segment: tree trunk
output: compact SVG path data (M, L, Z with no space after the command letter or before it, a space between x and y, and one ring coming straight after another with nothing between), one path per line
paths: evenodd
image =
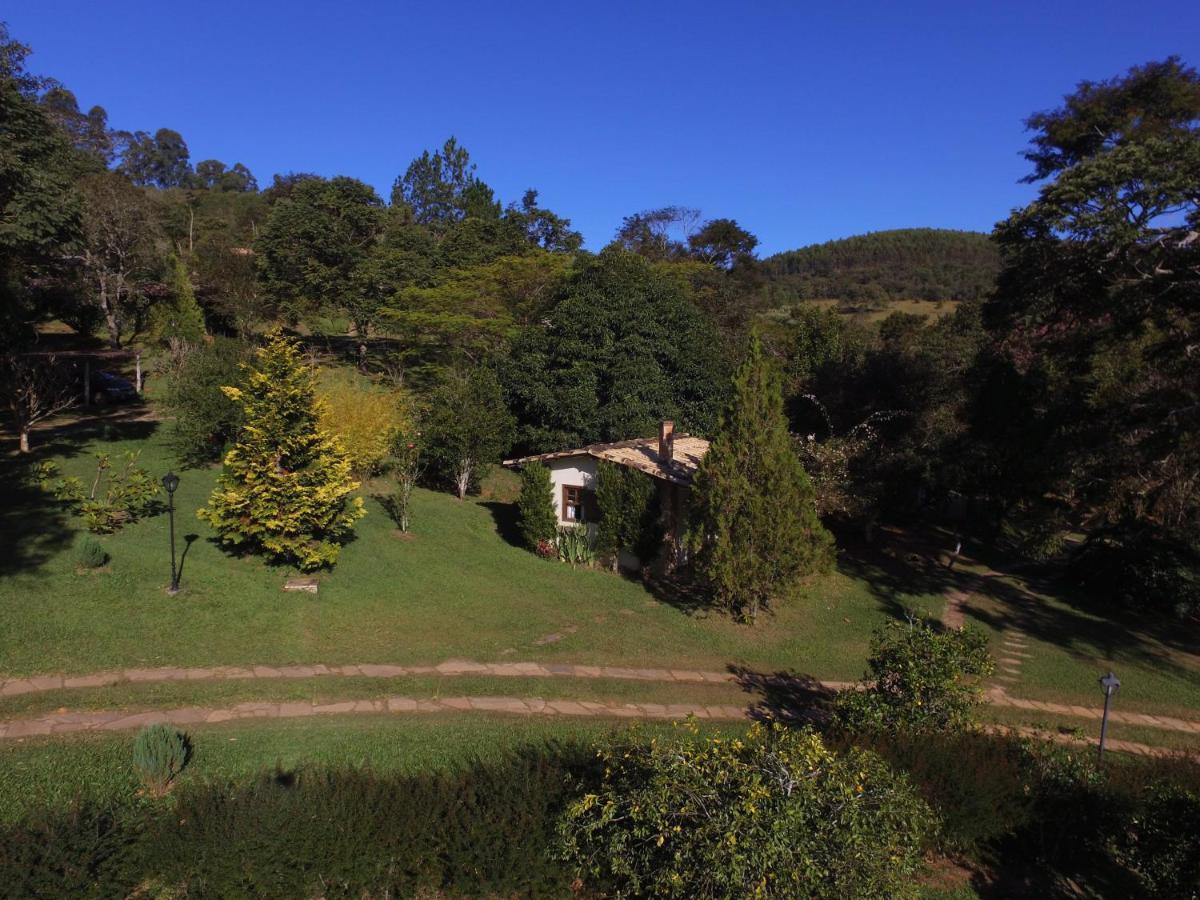
M113 304L109 299L106 279L102 279L100 283L99 303L104 315L109 336L109 343L111 348L116 349L120 348L120 330L115 308Z
M27 424L21 424L19 428L19 448L21 453L30 453L30 426Z
M464 500L469 487L472 468L472 462L469 460L461 460L456 475L456 479L457 494L460 501Z

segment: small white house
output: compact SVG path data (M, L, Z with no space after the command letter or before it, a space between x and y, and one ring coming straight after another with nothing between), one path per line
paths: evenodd
M664 555L658 562L670 569L682 561L682 539L686 524L687 503L693 476L710 445L707 440L674 431L674 422L663 421L657 438L642 438L599 444L508 460L503 466L517 468L533 463L543 464L550 470L554 508L560 524L565 526L593 524L597 518L595 495L597 464L600 459L640 471L658 483L664 520ZM620 563L624 568L638 568L642 562L623 554Z

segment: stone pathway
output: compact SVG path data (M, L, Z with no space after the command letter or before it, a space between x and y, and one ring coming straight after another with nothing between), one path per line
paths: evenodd
M738 683L739 673L680 669L642 668L530 662L483 663L453 658L435 666L407 666L383 664L367 664L334 666L318 665L129 669L80 675L47 675L0 680L0 697L13 696L66 689L94 688L130 683L156 683L178 681L268 680L325 677L389 678L411 676L429 676L554 677L648 681L662 683ZM1032 700L1011 696L1002 685L986 690L985 699L991 705L1099 721L1102 709ZM1113 709L1109 721L1200 735L1200 722ZM835 691L855 687L852 682L808 680L807 686ZM252 707L285 707L291 704L256 703L242 705ZM634 707L659 708L659 704L630 704ZM87 716L91 713L64 713L68 716ZM362 705L385 701L356 701Z
M716 721L740 721L753 717L750 708L728 705L626 703L484 696L421 698L395 696L378 699L326 703L300 702L244 702L228 708L185 707L136 713L119 711L57 712L34 718L0 722L0 740L85 732L102 733L128 731L159 723L180 726L221 723L234 720L307 718L326 715L461 712L487 712L507 714L673 721L694 717ZM1084 746L1099 744L1097 739L1027 728L992 725L985 728L991 733L1012 732L1065 744ZM1158 757L1185 756L1200 758L1199 754L1112 739L1106 743L1111 750Z
M0 680L0 697L63 689L106 687L118 684L178 681L208 681L351 676L381 678L432 675L448 676L471 675L506 677L566 677L666 682L727 683L737 681L734 673L696 670L643 668L524 662L482 663L461 659L452 659L435 666L407 666L383 664L366 664L337 666L315 665L178 668L172 667L116 670L75 676L56 674ZM827 686L835 690L849 685L841 682L827 682Z
M1103 716L1102 709L1089 707L1040 701L1011 696L1002 688L993 688L985 691L985 699L991 705L1089 719L1099 721ZM1143 713L1113 710L1109 714L1109 721L1193 734L1200 736L1200 722L1165 716L1156 716Z
M1013 687L1019 680L1023 661L1029 657L1026 635L1011 624L1006 624L1001 633L995 678L1005 688ZM1001 573L989 570L970 576L960 588L946 590L946 605L942 618L943 624L950 628L961 628L965 621L965 613L972 595L977 594L989 578L1001 577Z
M180 726L226 722L231 720L301 718L325 715L480 711L530 715L668 720L677 720L689 717L716 720L744 720L750 712L743 706L684 704L627 703L484 696L425 698L393 696L379 699L324 703L302 702L245 702L226 708L186 707L135 713L120 711L57 712L33 718L0 722L0 737L9 739L80 732L113 732L137 729L151 724L164 723Z

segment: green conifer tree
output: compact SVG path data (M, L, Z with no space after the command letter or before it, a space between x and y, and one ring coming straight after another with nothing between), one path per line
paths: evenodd
M533 463L523 467L521 471L521 489L517 504L518 510L518 525L523 542L531 550L536 551L542 541L554 542L557 531L557 522L553 503L550 470L540 463Z
M320 402L316 396L313 376L305 365L297 345L276 331L258 352L256 365L248 366L243 387L222 387L223 391L244 409L244 424L238 441L225 457L223 471L206 507L197 514L215 528L224 544L264 555L307 571L335 564L342 541L358 518L364 515L362 498L347 498L358 486L351 476L351 462L337 438L319 427Z
M759 339L753 336L747 358L734 377L734 395L721 420L717 434L699 468L694 483L689 543L695 555L696 571L717 605L750 622L799 576L826 568L832 559L832 539L817 516L812 485L792 446L783 409L781 379L773 364L764 357Z
M656 481L643 473L602 459L597 466L596 500L600 515L596 541L598 551L612 559L614 571L621 551L631 552L643 563L652 563L662 548L664 536Z
M195 345L204 338L206 331L203 313L196 300L194 289L185 263L177 254L170 257L169 285L171 297L156 309L154 320L156 334L175 351L186 345Z

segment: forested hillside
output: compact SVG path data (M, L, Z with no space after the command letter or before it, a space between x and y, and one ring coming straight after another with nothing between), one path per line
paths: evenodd
M835 299L858 304L870 304L903 299L936 301L981 299L990 291L1000 266L998 250L988 235L976 232L926 228L875 232L814 245L774 255L763 261L763 270L769 280L773 297L781 304L800 299Z

